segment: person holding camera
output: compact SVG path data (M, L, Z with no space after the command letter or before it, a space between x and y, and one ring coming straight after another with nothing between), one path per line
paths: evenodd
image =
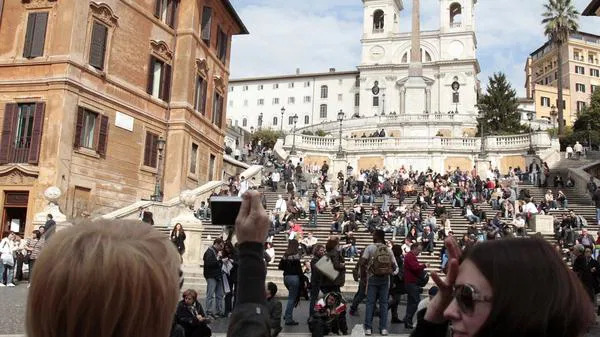
M207 282L206 301L206 312L208 317L214 318L213 311L213 307L216 311L216 316L224 317L223 304L223 290L222 267L223 263L221 259L221 252L224 247L224 242L222 238L217 238L213 241L213 245L208 248L203 257L204 264L203 269L203 274Z

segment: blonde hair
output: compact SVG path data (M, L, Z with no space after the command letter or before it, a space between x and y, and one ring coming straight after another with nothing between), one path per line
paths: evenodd
M99 337L110 336L114 337L149 336L165 337L169 335L179 294L179 280L180 258L175 247L164 234L139 221L102 220L93 222L87 221L56 233L44 248L37 261L28 296L26 318L26 332L28 337Z

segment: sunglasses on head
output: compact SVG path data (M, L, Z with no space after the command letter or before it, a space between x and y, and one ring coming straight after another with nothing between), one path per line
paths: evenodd
M456 300L460 310L467 314L471 314L473 313L476 302L491 302L493 298L484 296L477 291L472 285L466 284L461 285L455 285L453 292L453 296Z

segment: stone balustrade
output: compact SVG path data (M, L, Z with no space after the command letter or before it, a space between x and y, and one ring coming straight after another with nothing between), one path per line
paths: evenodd
M421 124L429 122L441 127L453 125L461 125L475 128L477 124L475 116L462 114L450 114L446 113L440 114L424 114L402 114L353 118L344 119L342 124L344 132L365 129L366 126L372 126L371 129L388 129L401 126L408 124ZM339 130L339 121L330 121L296 129L299 134L306 130L322 130L326 132L335 133Z
M376 137L372 138L342 138L342 149L348 153L360 153L378 151L393 152L397 153L408 152L426 151L472 153L479 152L481 148L481 138L477 137L448 138L442 137L404 137L400 138L384 137ZM496 152L519 151L525 151L529 148L530 137L527 133L523 135L491 136L485 138L486 150ZM296 151L321 152L337 151L340 139L332 136L323 137L295 134L295 141ZM552 148L554 144L550 136L545 132L538 132L531 135L531 143L538 150ZM294 135L287 135L284 147L288 151L294 143Z

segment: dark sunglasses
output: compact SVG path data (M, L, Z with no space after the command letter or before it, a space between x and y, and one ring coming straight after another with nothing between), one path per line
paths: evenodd
M476 302L491 302L493 298L484 296L477 291L472 285L466 284L455 286L453 292L453 296L456 300L460 310L467 314L471 314L473 313Z

